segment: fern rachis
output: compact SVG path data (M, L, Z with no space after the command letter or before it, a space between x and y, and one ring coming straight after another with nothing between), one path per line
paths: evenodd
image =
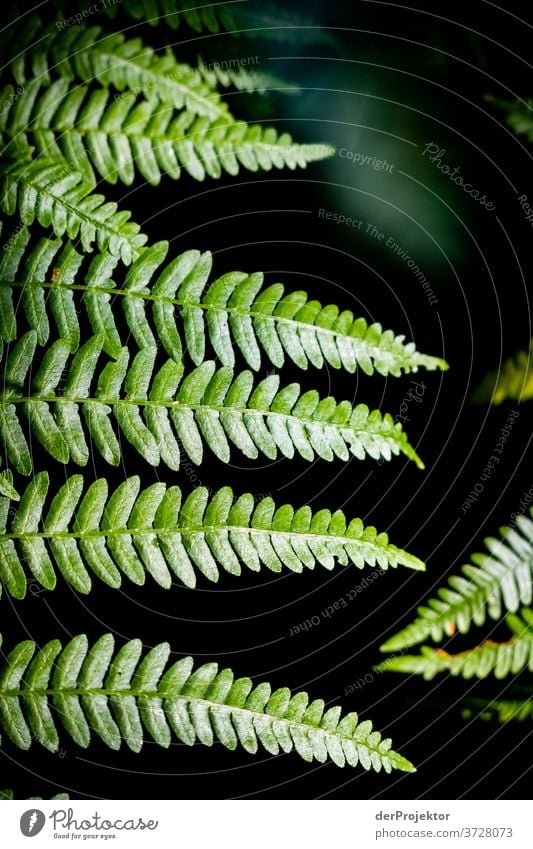
M193 745L196 740L209 747L215 739L232 751L239 743L248 753L256 754L260 743L271 755L294 750L305 760L324 762L329 758L338 766L359 764L365 769L414 771L412 764L391 749L391 741L372 729L371 721L360 722L356 713L350 713L341 718L341 709L336 707L326 710L322 700L309 701L306 693L291 694L285 687L274 691L265 682L254 687L248 678L235 679L229 668L219 671L215 663L204 664L194 671L192 658L186 657L167 668L171 648L165 643L157 645L141 659L142 647L139 640L128 641L116 654L113 635L107 633L90 648L84 635L76 636L63 648L58 640L50 641L36 653L35 642L26 641L16 646L8 656L6 666L0 676L0 725L16 746L27 751L34 739L50 751L56 751L60 743L56 718L77 745L87 748L93 731L110 748L118 750L123 742L135 753L141 750L146 732L159 746L169 747L173 733L184 744Z
M24 563L34 579L47 589L54 589L56 576L50 553L63 576L78 592L88 593L91 587L90 571L111 587L120 587L123 574L136 584L143 584L147 573L162 587L169 588L174 575L189 587L195 586L197 570L210 581L218 581L220 568L234 575L241 574L241 563L255 572L263 566L277 573L284 567L296 572L315 567L317 562L328 569L334 568L336 561L343 565L393 567L400 565L423 570L424 564L417 558L389 543L388 536L356 519L348 523L342 511L321 510L313 513L308 506L295 510L288 503L277 508L269 496L256 503L251 493L235 498L229 487L222 488L210 497L206 488L200 486L185 499L179 487L158 483L141 490L139 477L128 478L110 494L106 479L96 480L84 491L82 475L71 476L54 495L47 511L44 504L49 496L49 480L47 472L40 472L27 487L16 510L9 510L8 498L0 499L0 578L10 594L17 598L25 597L27 585Z

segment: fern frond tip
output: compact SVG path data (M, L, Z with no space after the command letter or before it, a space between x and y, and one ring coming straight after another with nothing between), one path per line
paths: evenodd
M426 572L427 566L425 562L418 558L413 555L409 555L409 560L402 564L415 571Z
M412 446L407 442L404 452L408 459L414 462L417 468L422 471L425 469L425 465L423 461Z
M319 161L333 157L336 153L336 148L332 145L325 143L311 143L307 144L302 144L299 146L308 162Z
M420 367L421 367L428 371L440 371L444 372L449 370L450 366L446 360L440 357L425 354L417 352L416 363L411 369L411 373L416 373Z

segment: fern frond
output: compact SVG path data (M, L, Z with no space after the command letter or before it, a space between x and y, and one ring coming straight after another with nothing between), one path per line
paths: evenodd
M198 62L198 70L209 85L214 88L221 87L227 88L231 86L240 91L264 94L268 91L273 90L286 94L295 95L301 93L301 88L296 84L290 83L256 67L250 68L240 65L240 58L224 58L207 64L201 56Z
M99 26L69 26L59 31L54 25L42 28L37 39L33 40L32 30L24 28L13 51L18 50L20 55L10 66L17 84L26 85L32 77L36 77L46 84L59 77L107 87L112 86L119 92L132 90L157 103L169 104L178 109L184 108L194 114L203 115L213 120L222 117L230 120L227 103L222 100L220 94L206 83L198 70L177 61L170 49L159 55L138 38L128 39L121 33L106 34Z
M252 460L261 453L273 460L280 454L291 459L296 454L311 462L316 454L325 460L359 458L389 459L402 453L423 469L423 464L408 441L400 423L361 403L355 407L348 401L337 403L331 396L321 399L316 391L301 393L299 384L293 383L280 389L279 375L271 375L254 386L253 374L246 370L235 377L232 369L206 361L183 378L183 366L170 359L156 370L157 347L144 348L131 360L127 347L121 350L117 360L108 361L102 370L97 369L103 346L103 337L93 336L71 358L69 342L59 339L49 346L35 375L30 374L37 345L36 331L29 331L13 346L6 363L0 399L0 434L4 440L7 459L20 474L30 474L32 467L30 448L21 423L24 416L31 432L55 460L85 465L90 457L80 412L97 450L112 466L120 463L121 447L111 423L111 412L122 435L149 464L156 466L162 461L171 469L178 470L182 449L197 465L202 461L204 441L221 461L230 462L230 443Z
M211 581L218 581L220 568L234 575L241 575L241 563L254 572L263 566L276 573L286 568L298 573L319 563L331 570L337 564L386 568L400 565L415 569L424 569L424 564L417 558L389 543L388 536L356 519L347 523L344 512L323 510L313 513L309 506L294 510L288 503L277 508L271 497L262 498L257 504L250 493L235 498L230 487L224 487L211 496L206 488L198 487L185 499L179 487L156 483L142 490L139 477L128 478L109 495L108 482L101 477L85 490L82 475L70 476L44 508L49 495L49 475L41 471L24 490L19 508L9 510L9 499L0 499L0 579L12 596L23 599L27 589L26 565L31 576L46 589L54 589L56 577L49 550L64 578L79 592L88 593L91 588L90 571L106 584L116 588L122 584L122 574L138 585L144 584L147 571L160 586L169 589L174 575L188 587L195 587L197 570Z
M533 720L533 699L531 695L529 697L512 699L498 699L494 700L482 699L468 699L468 707L463 710L463 718L468 719L477 716L485 720L495 720L502 724L511 721L516 721Z
M429 637L436 642L457 632L468 633L472 624L483 625L488 617L497 621L506 611L515 612L523 605L530 605L533 600L533 521L525 516L516 516L515 527L500 527L501 540L489 536L484 541L489 553L479 553L472 555L472 564L462 566L462 575L449 577L448 586L438 589L437 595L417 610L418 616L412 623L391 638L381 647L381 651L396 651L420 643ZM533 508L529 512L533 517Z
M131 92L114 97L108 89L73 85L69 79L61 78L46 86L37 78L25 84L24 93L15 99L13 86L9 85L0 90L0 101L8 104L0 115L0 139L11 156L32 153L37 158L64 160L77 171L82 172L86 181L95 182L94 171L106 182L132 184L136 169L151 185L158 185L163 173L177 180L184 169L193 179L219 178L224 171L233 176L237 175L241 167L251 171L304 167L309 163L331 156L335 150L329 145L296 144L288 133L278 134L275 129L222 118L214 122L187 111L176 113L176 108L137 96Z
M92 251L95 242L100 250L106 250L128 264L138 256L148 237L141 233L139 225L129 220L131 213L118 210L117 203L107 202L103 195L93 193L93 185L84 181L82 174L74 169L64 160L43 158L36 160L4 160L0 165L1 210L8 215L18 214L23 224L30 225L36 220L45 228L50 227L57 236L67 234L70 239L79 238L85 251Z
M12 789L0 789L0 801L4 800L15 800L14 792ZM68 794L64 793L60 793L48 798L51 800L67 800L70 798ZM24 797L28 800L43 800L43 797L37 797Z
M525 401L533 398L533 339L529 351L520 351L514 356L506 360L500 370L491 372L487 374L473 395L473 400L477 403L485 403L489 402L494 405L498 405L507 400Z
M283 365L287 355L299 368L328 365L353 373L359 366L366 374L399 375L423 368L431 370L448 368L444 360L417 352L414 344L375 323L369 326L364 318L355 318L352 312L330 304L324 307L301 291L285 293L282 283L263 288L263 273L230 272L209 283L212 254L189 250L162 267L167 255L168 243L161 242L143 250L143 255L131 267L122 283L111 279L117 263L110 256L96 256L84 277L79 273L83 258L70 242L42 239L29 250L30 232L24 227L7 236L0 249L0 341L13 342L18 336L17 314L22 311L41 345L48 343L51 313L61 337L70 340L70 351L75 352L81 333L73 296L82 295L80 307L85 311L94 333L103 335L103 349L111 356L119 356L122 345L114 304L120 301L126 325L140 347L155 346L159 339L168 355L179 363L183 357L182 332L191 360L198 366L206 356L206 336L224 366L235 366L234 347L239 349L250 368L259 370L263 353L277 368Z
M485 678L492 673L496 678L501 679L509 675L515 675L526 669L533 672L533 609L522 609L520 617L511 613L505 618L513 635L506 643L499 643L488 640L472 649L455 654L450 654L443 650L426 646L422 647L419 655L392 656L375 667L376 671L388 671L422 675L428 681L438 674L446 671L455 676L460 676L466 679L475 678Z
M230 669L219 670L216 663L207 663L193 670L193 659L187 656L168 667L170 648L165 642L157 645L142 658L142 646L139 640L131 640L115 653L115 642L112 634L105 634L90 648L85 635L76 636L63 648L59 640L50 641L38 651L32 641L22 642L13 649L0 676L0 724L15 745L27 751L34 739L50 751L57 751L59 744L58 724L83 749L89 745L92 731L111 749L118 750L124 742L131 751L140 752L146 734L159 745L168 749L174 734L183 744L192 745L197 741L209 746L216 740L232 751L239 743L248 753L255 754L261 744L271 755L294 750L305 760L324 762L329 758L339 766L360 764L365 770L414 772L413 764L391 749L391 739L383 739L368 720L360 722L356 713L350 713L341 718L341 707L326 710L323 700L308 701L307 693L291 694L287 687L274 691L265 683L254 686L249 678L235 679Z
M113 19L123 11L138 21L144 21L153 26L164 24L176 29L183 23L198 33L217 33L224 30L235 36L243 35L249 38L262 38L278 41L294 41L313 44L319 43L336 44L331 35L317 26L309 19L274 3L256 2L216 2L210 3L203 0L122 0L120 4L107 3L100 10ZM66 19L72 14L72 2L68 2L64 12ZM76 4L81 10L86 9L85 0L76 0Z

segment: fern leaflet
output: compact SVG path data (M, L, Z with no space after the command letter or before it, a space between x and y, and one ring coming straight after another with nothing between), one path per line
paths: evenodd
M280 389L279 375L271 375L254 386L253 374L246 370L235 377L232 369L206 361L183 378L183 366L169 359L156 371L157 347L143 348L130 363L129 349L124 348L116 361L108 361L102 371L96 371L104 342L100 336L91 337L71 359L69 344L60 338L49 346L35 375L29 377L37 345L36 333L30 330L14 345L7 360L0 400L0 434L4 441L7 458L19 473L30 474L32 467L30 448L20 420L24 414L34 435L52 457L63 464L70 460L84 466L90 458L80 413L96 447L108 463L118 465L121 457L120 445L109 419L112 412L122 435L151 466L163 461L172 471L179 468L182 449L197 465L202 461L204 440L218 458L229 463L231 443L249 458L257 458L260 453L274 460L279 452L290 459L296 454L311 462L316 454L325 460L373 457L390 460L392 455L404 454L422 469L423 465L398 422L360 403L355 407L348 401L337 403L331 396L321 399L315 390L301 394L299 384L293 383Z
M263 288L262 273L230 272L208 284L212 265L212 254L189 250L162 267L168 252L168 242L161 242L143 250L143 255L131 267L122 283L112 279L118 261L107 255L97 255L84 276L79 272L83 259L70 242L42 239L29 250L30 232L21 227L4 241L0 254L0 341L11 342L18 338L17 313L21 309L42 346L48 342L50 331L49 312L53 316L60 336L69 341L72 353L77 349L81 335L73 296L84 295L81 302L94 332L103 336L103 349L111 356L119 356L122 343L111 302L120 301L128 330L140 347L155 346L159 339L169 357L180 363L183 353L181 325L189 355L197 366L205 359L207 335L217 356L226 367L235 365L234 347L238 347L251 369L258 370L261 364L261 350L276 367L282 366L287 355L297 366L306 369L309 363L319 368L325 363L352 373L359 367L369 376L375 371L396 376L424 367L429 370L448 368L444 360L419 353L413 344L376 323L369 326L364 318L355 318L351 311L309 300L304 291L285 293L282 283Z
M254 687L249 678L235 679L230 669L219 670L216 663L204 664L193 671L193 660L189 656L167 667L171 648L165 643L157 645L142 658L142 646L139 640L128 641L115 655L115 642L112 634L105 634L90 649L85 635L76 636L63 648L59 640L50 641L38 651L32 641L22 642L12 650L0 678L0 724L15 745L27 751L34 739L51 752L59 747L58 721L71 739L84 748L89 746L92 731L110 748L118 750L123 742L132 752L140 752L146 733L160 746L169 748L173 734L184 744L193 745L196 741L209 746L216 740L232 751L239 743L248 753L255 754L261 744L271 755L294 750L305 760L324 762L329 758L338 766L359 764L365 769L414 772L413 764L391 749L391 739L383 739L368 720L360 722L356 713L350 713L341 718L341 707L326 709L323 700L309 701L306 693L291 694L287 687L273 691L265 682Z
M13 501L17 501L21 498L13 485L13 478L12 474L9 470L5 472L0 472L0 496L7 498Z

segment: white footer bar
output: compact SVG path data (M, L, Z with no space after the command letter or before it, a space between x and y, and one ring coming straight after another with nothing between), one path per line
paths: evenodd
M185 847L193 849L284 849L291 846L300 849L357 849L399 847L414 849L469 849L497 847L512 849L533 849L533 835L529 803L520 801L437 801L421 802L403 801L389 802L357 800L307 801L259 800L251 801L9 801L0 805L0 825L1 845L9 848L22 846L42 849L64 845L135 847Z

